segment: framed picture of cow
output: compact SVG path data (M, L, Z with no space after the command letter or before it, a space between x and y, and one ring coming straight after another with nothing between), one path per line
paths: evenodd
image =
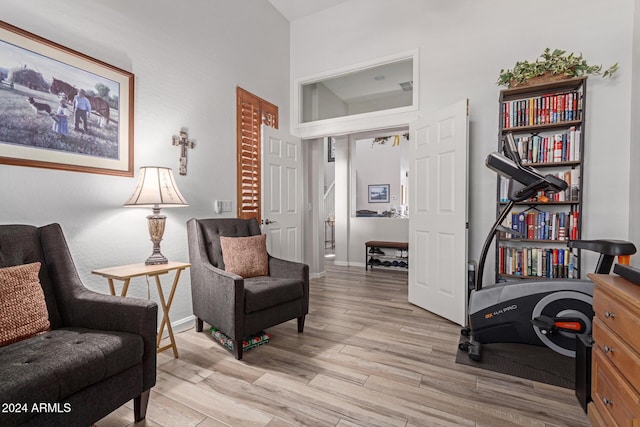
M133 177L133 123L134 75L131 73L45 39L4 22L0 21L0 119L0 163L15 165Z

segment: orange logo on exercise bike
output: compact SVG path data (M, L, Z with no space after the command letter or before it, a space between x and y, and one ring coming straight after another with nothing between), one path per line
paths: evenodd
M515 304L512 304L512 305L505 307L502 308L490 313L485 314L485 319L489 319L493 317L493 316L497 316L508 312L514 310L515 310L519 307Z

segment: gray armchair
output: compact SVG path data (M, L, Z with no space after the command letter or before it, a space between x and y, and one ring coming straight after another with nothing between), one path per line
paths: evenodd
M233 237L243 237L259 235L261 231L257 221L253 219L248 220L224 218L225 219L191 219L187 223L193 310L196 320L196 330L201 333L204 321L234 340L234 355L237 360L242 358L242 345L243 339L275 325L297 318L298 333L303 332L305 319L309 306L309 270L306 264L288 261L269 256L269 276L245 278L226 272L220 242L220 236Z
M145 418L150 390L156 383L156 364L157 304L143 299L117 297L94 292L84 287L78 275L59 224L51 224L43 227L24 225L0 225L0 268L17 266L40 262L39 279L44 295L51 329L47 332L0 347L0 403L19 405L14 411L0 413L0 426L89 426L130 400L134 400L134 420L139 421ZM47 405L44 410L33 410L40 407Z

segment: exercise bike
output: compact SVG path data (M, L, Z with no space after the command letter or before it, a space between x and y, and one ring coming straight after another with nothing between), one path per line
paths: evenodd
M501 225L516 203L530 199L541 191L554 192L564 191L567 187L566 182L550 174L544 175L532 167L522 164L512 134L507 134L503 141L503 154L495 152L486 157L486 166L509 180L508 197L509 201L496 220L487 237L480 256L476 282L469 294L468 317L468 327L461 330L461 334L470 340L459 344L460 350L467 351L470 358L476 361L481 360L482 344L495 343L519 343L546 346L565 356L575 357L576 343L576 334L591 334L593 290L593 282L586 280L566 279L532 280L500 283L483 288L483 270L489 249L497 231L515 232ZM628 264L628 257L637 251L633 243L617 240L573 240L567 242L570 248L590 250L600 254L595 273L609 274L615 257L619 256L619 262Z

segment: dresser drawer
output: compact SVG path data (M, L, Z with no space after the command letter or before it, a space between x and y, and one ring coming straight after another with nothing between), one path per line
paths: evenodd
M603 292L597 285L594 291L593 305L596 318L600 319L607 327L613 331L625 342L638 353L640 353L640 313L632 312L621 303L611 297L609 293Z
M596 407L594 402L590 402L588 405L588 418L590 422L592 427L611 427L615 426L615 422L613 420L610 415L605 413L604 416L599 412L597 407Z
M618 338L618 336L611 332L604 323L598 318L594 318L592 335L597 346L603 351L604 355L620 372L624 372L624 376L629 383L634 387L636 392L640 393L640 355L630 348Z
M607 359L600 347L596 347L593 352L592 397L595 406L603 419L611 418L615 421L617 426L640 426L640 395L632 388L628 384L620 375L618 371Z

